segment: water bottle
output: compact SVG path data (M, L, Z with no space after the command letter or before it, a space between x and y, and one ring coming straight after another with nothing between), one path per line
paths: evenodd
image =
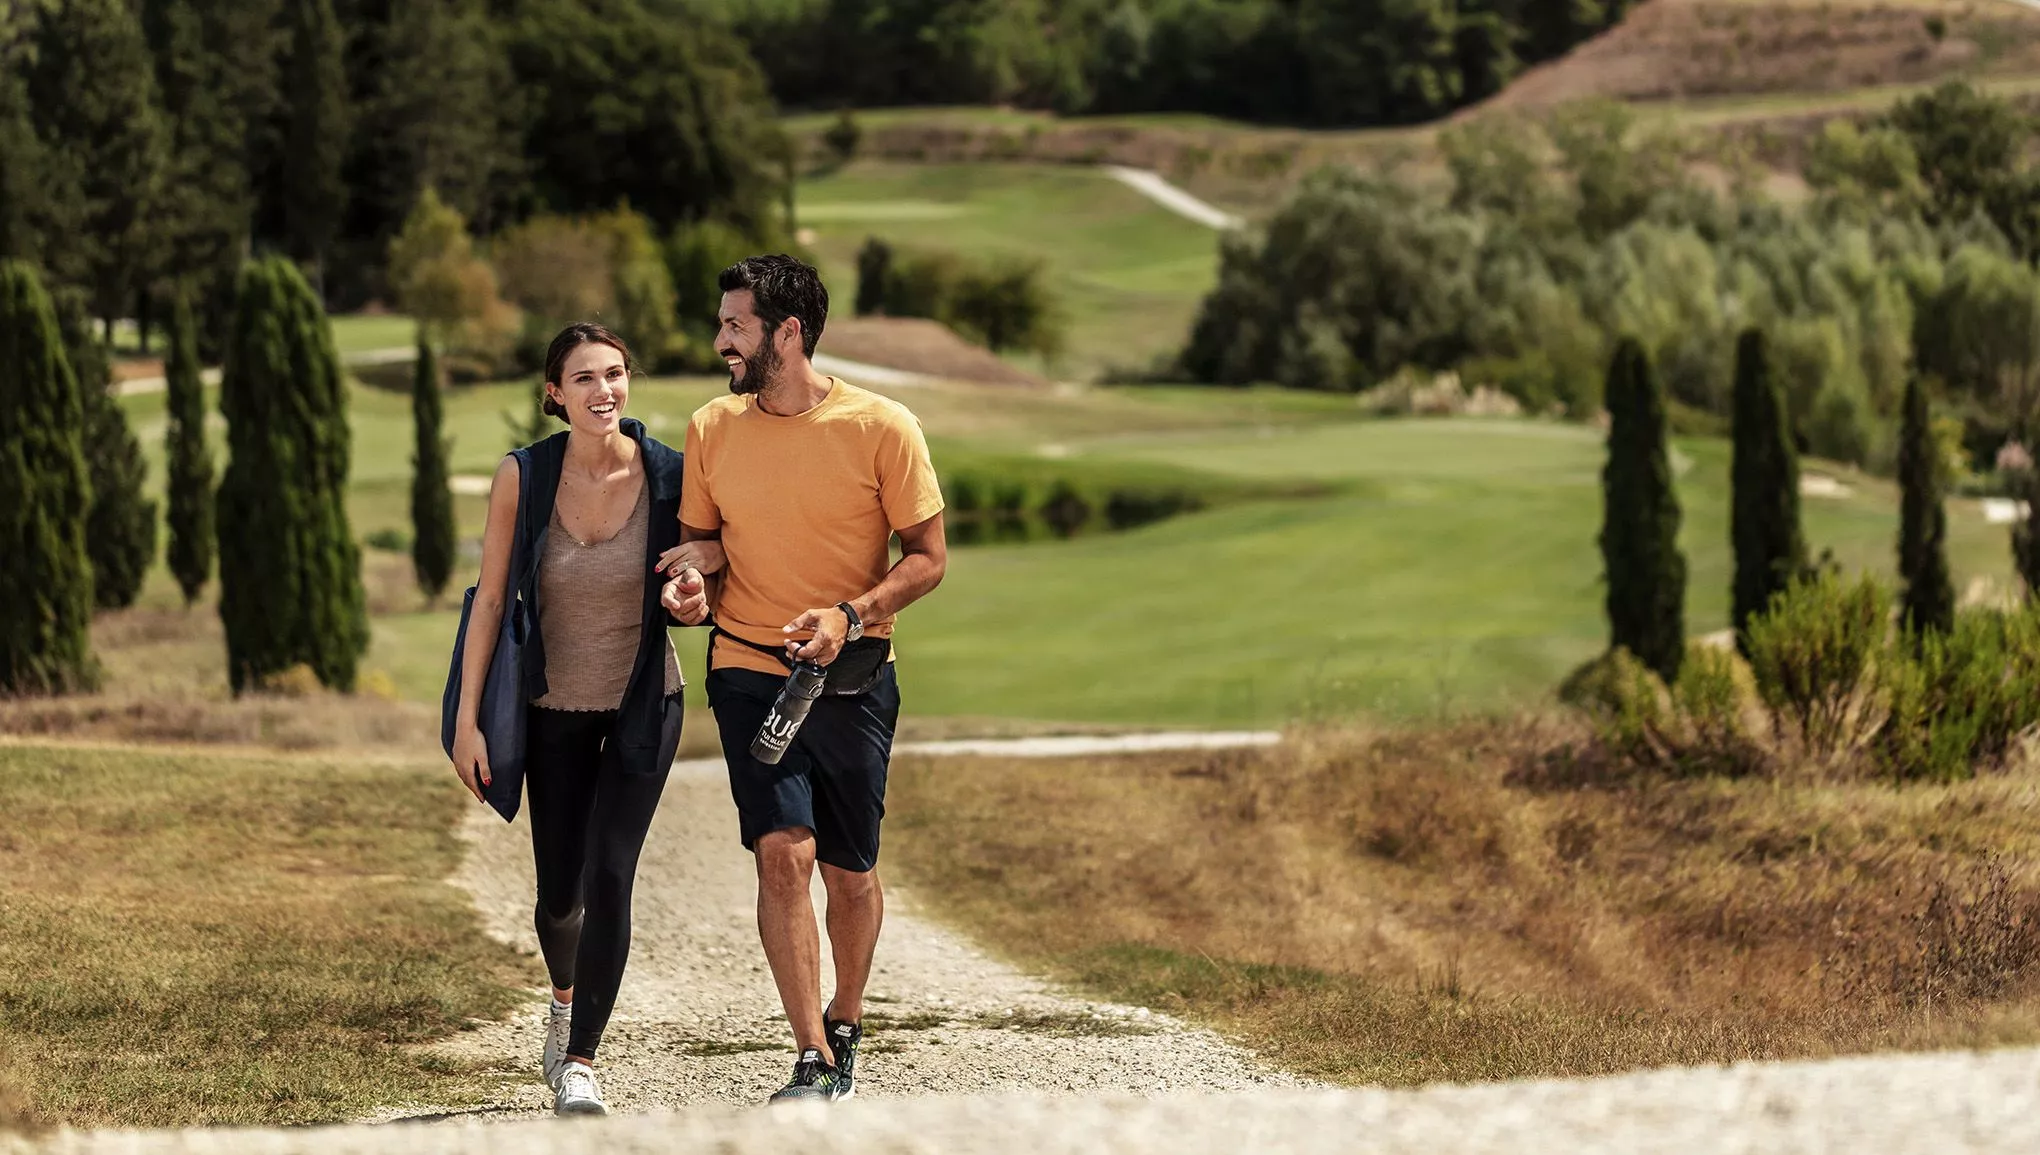
M752 756L762 764L777 765L790 746L816 700L821 696L826 676L825 668L815 663L803 661L796 664L777 697L750 748Z

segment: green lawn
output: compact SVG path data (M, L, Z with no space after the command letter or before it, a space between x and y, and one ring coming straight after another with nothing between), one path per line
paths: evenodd
M335 317L333 323L336 346L343 357L355 353L414 346L416 341L416 326L408 317L391 314L351 315Z
M836 298L846 304L854 295L856 250L872 235L902 246L944 247L975 256L1002 254L1045 259L1069 325L1064 372L1078 377L1110 365L1145 366L1157 355L1180 347L1199 301L1215 281L1217 233L1177 216L1100 172L1084 167L1010 164L916 165L865 162L800 184L798 222L817 234L813 245Z
M1598 551L1600 434L1581 426L1515 421L1361 419L1348 399L1252 390L1092 389L1051 395L983 387L914 387L896 393L924 418L940 469L1013 466L1028 475L1166 477L1245 500L1128 533L956 551L944 588L906 614L899 641L910 709L919 714L1169 725L1272 725L1303 717L1360 713L1400 716L1531 704L1604 642ZM436 700L454 623L450 610L426 611L408 586L407 558L369 550L372 597L382 606L366 666L389 675L405 698ZM1690 566L1689 627L1696 635L1725 625L1728 581L1726 442L1700 439L1676 445ZM357 533L406 528L410 437L405 396L358 387L354 516ZM1891 571L1897 498L1889 483L1847 476L1848 497L1805 499L1808 537L1850 566ZM508 443L499 414L524 398L521 384L458 390L448 398L457 474L487 474ZM1977 575L2010 580L2006 527L1985 525L1975 501L1951 503L1950 552L1960 589ZM701 379L640 382L630 410L677 441L687 413L723 385ZM160 396L125 401L152 453L161 437ZM477 535L483 499L458 502L464 534ZM146 594L149 605L171 606L175 594L159 571ZM698 674L700 635L679 633L683 661ZM1254 498L1299 483L1314 484L1324 496ZM472 554L456 577L456 590L471 580Z

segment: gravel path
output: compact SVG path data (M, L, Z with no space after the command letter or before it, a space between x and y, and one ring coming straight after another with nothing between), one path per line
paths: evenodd
M736 819L721 761L716 760L676 763L641 862L630 964L599 1062L605 1094L615 1111L758 1102L785 1081L794 1053L755 933L752 862L736 841ZM917 915L911 892L893 886L871 987L866 1054L858 1094L876 1099L974 1090L986 1084L1051 1092L1134 1089L1196 1083L1216 1088L1295 1084L1214 1035L1147 1011L1079 1000L988 957L955 934ZM533 981L544 981L531 927L532 879L528 826L510 826L478 806L463 829L473 846L462 875L491 934L533 952ZM450 1049L525 1078L477 1113L496 1119L548 1112L551 1098L536 1076L544 995L534 990L531 1008L509 1023L484 1026L453 1039Z
M585 1121L410 1128L399 1142L388 1127L256 1132L112 1133L58 1137L41 1145L0 1140L0 1152L40 1155L375 1155L397 1149L422 1155L711 1152L721 1155L777 1155L802 1150L844 1155L1090 1155L1217 1155L1234 1152L1399 1155L2027 1155L2040 1150L2040 1050L1981 1055L1951 1054L1660 1072L1602 1080L1437 1088L1413 1092L1290 1090L1188 1095L1143 1100L1127 1097L957 1096L742 1110L725 1107Z

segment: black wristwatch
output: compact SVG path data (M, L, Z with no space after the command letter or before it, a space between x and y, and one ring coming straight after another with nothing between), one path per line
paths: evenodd
M863 635L863 625L859 616L849 602L839 602L836 608L844 612L848 620L848 627L845 640L850 643L859 640Z

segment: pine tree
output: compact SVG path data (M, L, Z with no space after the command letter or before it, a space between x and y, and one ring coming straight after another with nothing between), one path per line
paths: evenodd
M1955 601L1945 548L1947 524L1944 502L1945 486L1939 448L1934 437L1929 403L1919 378L1909 381L1904 398L1898 466L1901 495L1901 524L1898 544L1900 573L1904 586L1902 609L1907 627L1918 632L1946 632L1953 627Z
M0 584L8 593L0 602L0 694L61 693L92 689L97 683L97 666L90 649L92 573L84 542L91 487L85 462L82 400L65 352L51 301L30 265L0 261L0 495Z
M1764 334L1754 329L1745 331L1738 341L1734 384L1731 535L1734 563L1731 622L1741 649L1749 619L1766 611L1772 599L1806 569L1807 557L1800 517L1799 470L1782 392L1775 380Z
M341 223L347 195L344 173L350 118L344 56L346 37L334 13L331 0L289 0L291 39L286 81L289 128L284 142L283 171L284 224L291 253L318 271Z
M112 391L110 362L105 348L95 339L89 319L74 307L65 312L61 327L81 398L92 498L87 518L86 545L94 576L94 604L100 609L121 609L133 604L154 558L157 544L157 504L146 496L147 466L143 451Z
M161 237L153 218L168 159L167 141L157 101L153 69L139 20L128 0L69 0L43 7L34 43L35 58L27 74L29 103L43 149L43 176L53 196L71 202L72 226L45 236L45 261L55 278L88 289L95 314L106 319L124 312L157 263Z
M242 273L221 392L221 409L228 423L229 461L218 490L219 546L220 612L226 630L230 681L236 693L259 689L271 677L299 664L308 665L323 684L351 691L369 638L359 553L344 506L351 447L344 384L329 323L308 283L292 262L274 256L248 265Z
M449 580L455 559L456 531L448 472L449 443L444 434L440 375L431 343L421 327L413 389L413 409L415 429L414 477L412 490L413 560L417 583L430 602L436 602Z
M213 465L204 430L204 400L195 329L188 299L180 295L173 306L170 353L166 367L168 424L166 439L169 541L168 562L189 606L194 603L211 573L214 553Z
M1605 522L1599 540L1605 567L1607 612L1611 623L1611 646L1627 649L1668 683L1676 679L1685 652L1684 601L1687 567L1676 541L1682 515L1673 488L1666 441L1667 419L1663 395L1641 344L1626 337L1617 345L1606 386L1606 404L1611 418L1607 462L1603 472Z

